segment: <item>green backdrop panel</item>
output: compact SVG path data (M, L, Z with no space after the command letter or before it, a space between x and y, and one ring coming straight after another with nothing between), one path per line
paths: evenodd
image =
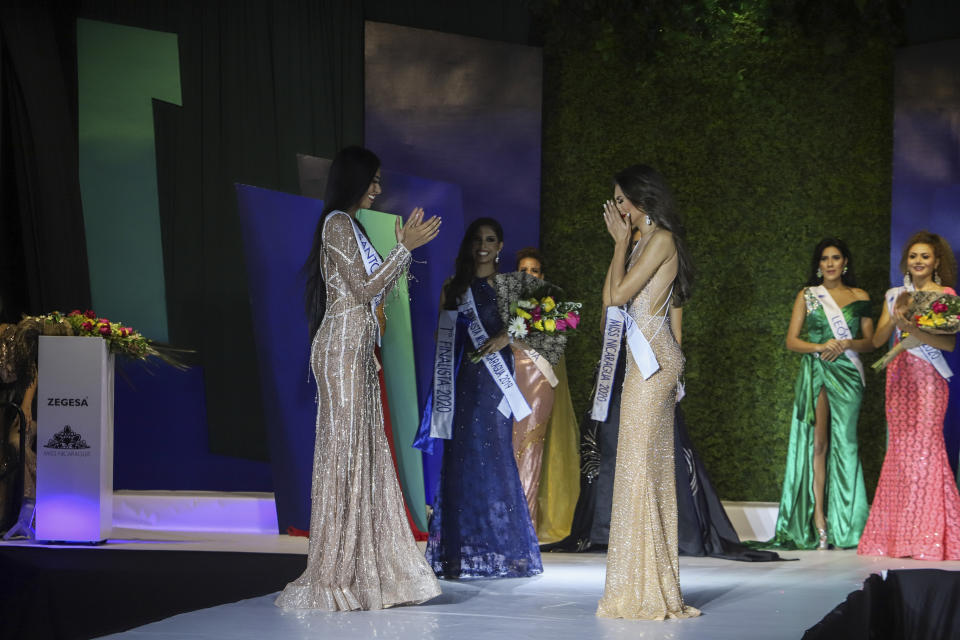
M819 239L830 234L846 240L852 250L860 286L871 294L876 319L887 283L892 139L892 47L888 39L846 31L805 35L800 29L770 29L749 13L726 17L710 38L667 29L653 54L646 56L634 46L641 29L632 21L600 21L589 37L578 37L584 22L546 16L542 237L548 277L585 305L582 332L569 343L568 358L571 391L578 411L586 410L594 366L600 353L600 290L613 247L601 217L601 202L612 197L614 173L639 161L659 168L673 187L679 209L685 217L698 280L682 321L688 397L682 401L691 435L722 499L778 501L783 477L794 386L801 356L785 349L784 341L794 298L807 276L812 250ZM871 496L885 451L884 377L869 371L858 432L866 482ZM879 356L865 354L867 366Z
M77 31L80 180L89 263L92 300L97 313L133 326L152 339L167 341L168 333L161 231L159 213L153 110L153 98L180 105L181 100L177 35L83 19L77 21Z
M382 340L381 350L392 428L402 490L415 523L422 532L427 530L422 459L420 452L408 445L414 440L419 424L419 416L408 288L406 280L401 279L393 292L388 295L384 309L387 317L387 328ZM358 218L365 227L374 246L382 256L386 256L396 244L395 227L396 215L364 210L358 212Z

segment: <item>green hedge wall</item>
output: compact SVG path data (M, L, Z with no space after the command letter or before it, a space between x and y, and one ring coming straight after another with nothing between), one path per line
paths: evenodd
M861 286L871 294L876 319L887 282L891 175L893 46L888 35L805 35L802 29L785 29L773 34L758 21L740 15L729 17L721 34L706 38L666 33L655 49L632 52L630 24L600 23L599 35L573 42L546 19L542 219L542 240L550 278L585 303L583 330L571 343L568 356L572 394L578 413L586 409L600 345L600 289L613 247L602 220L601 202L612 196L612 174L637 161L657 167L669 180L686 223L697 275L693 298L684 309L683 345L688 397L682 402L693 439L723 499L778 501L788 440L793 388L801 356L785 350L784 341L794 296L804 282L813 246L825 234L840 237L850 244ZM868 490L872 497L885 448L883 376L869 371L859 432ZM866 354L867 366L881 355Z

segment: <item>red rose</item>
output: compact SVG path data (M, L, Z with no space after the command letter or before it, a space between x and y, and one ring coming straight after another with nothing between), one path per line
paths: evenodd
M96 321L99 323L104 324L108 324L109 326L110 321L106 318L100 318Z
M99 333L104 336L106 336L110 335L111 331L109 325L102 325L99 329Z
M86 331L92 331L94 326L92 322L88 321L85 321L81 326L82 329Z
M937 301L932 304L932 311L935 313L942 313L947 311L948 309L947 305L941 302Z
M91 310L87 310L83 315L91 320L96 318L96 314L95 312Z
M68 316L73 317L82 315L82 312L78 310L72 310L68 315Z
M561 318L556 320L556 331L561 332L567 330L567 323L565 319Z

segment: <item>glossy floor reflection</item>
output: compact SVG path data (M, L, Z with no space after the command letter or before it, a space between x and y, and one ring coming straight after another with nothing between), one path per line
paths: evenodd
M887 569L931 568L960 570L960 562L930 562L861 557L850 551L784 553L800 561L773 563L740 563L709 558L681 558L681 579L686 601L702 610L705 615L695 619L654 622L598 619L593 615L603 587L605 555L599 554L544 554L545 574L531 579L444 581L442 596L424 605L371 612L334 613L318 612L285 612L274 607L272 595L185 614L108 637L127 640L164 640L188 638L199 640L283 638L390 639L483 639L544 638L555 640L595 638L692 639L796 639L862 584L867 575Z

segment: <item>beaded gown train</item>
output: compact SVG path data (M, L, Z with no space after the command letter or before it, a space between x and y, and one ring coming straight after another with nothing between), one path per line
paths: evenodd
M872 506L858 548L859 554L937 560L960 560L960 494L949 464L944 441L943 428L949 393L949 383L931 364L908 351L903 351L887 367L885 398L889 435L887 449ZM891 307L900 290L887 291L886 299ZM954 289L947 287L944 292L955 295Z
M782 560L776 552L749 548L741 542L713 486L706 469L691 440L679 402L675 410L674 431L674 451L678 521L678 549L681 556L710 556L734 561L757 562ZM585 412L581 425L579 494L568 535L559 541L541 546L541 551L587 551L607 546L608 542L615 460L620 414L620 392L624 375L627 348L624 342L617 361L607 420L601 421L593 420L589 410ZM602 491L601 484L612 488Z
M341 211L328 216L323 232L322 268L326 280L327 302L325 317L313 340L311 350L311 367L317 383L318 398L307 569L297 580L288 584L275 603L282 608L337 610L378 609L400 604L422 602L440 594L439 584L416 545L407 521L403 500L384 430L379 384L374 353L378 325L369 308L374 297L390 291L409 268L411 253L399 243L372 275L366 274L350 217Z
M661 620L667 618L685 618L700 615L698 609L684 605L679 582L678 529L674 458L674 414L678 379L683 369L684 358L671 330L667 311L670 295L660 309L653 309L654 302L671 288L677 259L676 254L662 265L628 306L628 312L649 341L660 367L653 375L644 380L632 355L628 355L628 363L621 394L621 414L604 593L596 614L603 617Z
M462 312L457 318L456 350L457 354L456 391L452 439L444 441L442 469L430 524L426 556L437 575L447 578L485 577L524 577L541 573L543 569L538 545L513 451L513 419L503 416L497 407L504 396L483 363L473 363L465 353L474 350L467 335L468 322ZM496 293L485 278L477 278L471 285L479 319L490 336L497 334L503 326L498 310ZM508 346L500 352L509 367L513 369L512 350ZM429 433L429 404L420 429Z

